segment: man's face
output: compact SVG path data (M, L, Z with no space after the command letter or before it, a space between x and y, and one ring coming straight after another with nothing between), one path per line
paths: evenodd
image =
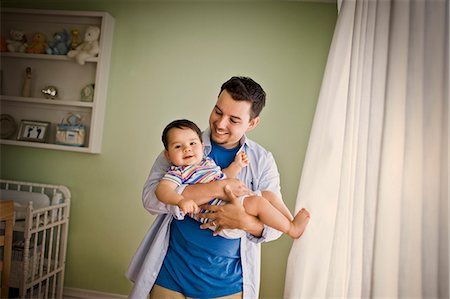
M228 92L225 90L220 94L215 106L212 111L210 116L209 123L211 131L211 140L225 148L235 148L245 133L256 127L259 122L259 117L250 120L251 103L246 101L235 101Z

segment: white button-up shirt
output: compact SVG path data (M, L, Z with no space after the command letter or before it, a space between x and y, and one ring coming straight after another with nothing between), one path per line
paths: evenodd
M144 206L151 214L158 215L139 247L129 266L127 277L135 283L128 298L146 299L156 280L168 248L170 235L170 224L173 219L183 219L185 214L176 206L168 205L159 201L155 195L155 190L160 180L164 175L170 165L162 152L155 161L144 187L142 200ZM279 173L274 159L271 153L258 144L248 139L244 136L241 141L241 149L245 151L250 162L248 166L243 168L238 177L251 191L271 191L281 198ZM247 233L241 240L241 260L243 275L243 299L250 299L258 298L260 279L260 265L261 253L260 242L274 240L280 237L282 233L266 225L260 238ZM201 135L205 146L204 150L206 156L211 152L210 130L208 129ZM182 193L186 185L177 188L177 193Z

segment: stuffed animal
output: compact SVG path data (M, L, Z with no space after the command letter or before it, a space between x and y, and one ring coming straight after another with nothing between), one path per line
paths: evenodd
M80 43L80 34L78 29L72 29L71 32L71 50L75 50L76 48Z
M28 53L37 54L44 54L47 47L47 39L44 33L40 32L36 32L33 36L32 43L26 48L26 52Z
M53 40L49 42L48 46L45 50L47 54L56 55L66 55L69 50L71 42L69 33L65 30L60 32L56 32L53 36Z
M95 57L99 52L99 45L98 41L100 33L100 28L95 26L89 26L86 30L84 37L84 41L79 45L77 46L75 50L72 50L67 53L67 56L71 58L75 58L78 64L83 65L88 58Z
M26 41L27 42L25 34L23 31L15 29L11 29L10 32L10 39L6 39L7 48L9 52L18 52L22 53L25 52L27 45Z

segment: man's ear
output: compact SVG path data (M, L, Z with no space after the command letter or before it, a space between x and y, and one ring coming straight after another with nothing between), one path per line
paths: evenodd
M247 128L247 132L248 132L254 129L258 125L260 121L260 117L258 117L260 116L256 117L250 120L248 130Z

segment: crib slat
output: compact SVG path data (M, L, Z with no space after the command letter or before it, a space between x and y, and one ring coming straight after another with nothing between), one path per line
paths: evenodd
M20 298L54 298L61 299L63 295L63 289L68 227L69 220L70 192L65 186L59 185L53 185L6 180L0 179L0 189L7 190L12 190L45 194L52 200L57 193L62 195L62 201L55 205L35 210L32 204L29 205L26 211L25 225L23 229L23 250L14 252L14 256L20 256L22 268L19 281L19 294Z

